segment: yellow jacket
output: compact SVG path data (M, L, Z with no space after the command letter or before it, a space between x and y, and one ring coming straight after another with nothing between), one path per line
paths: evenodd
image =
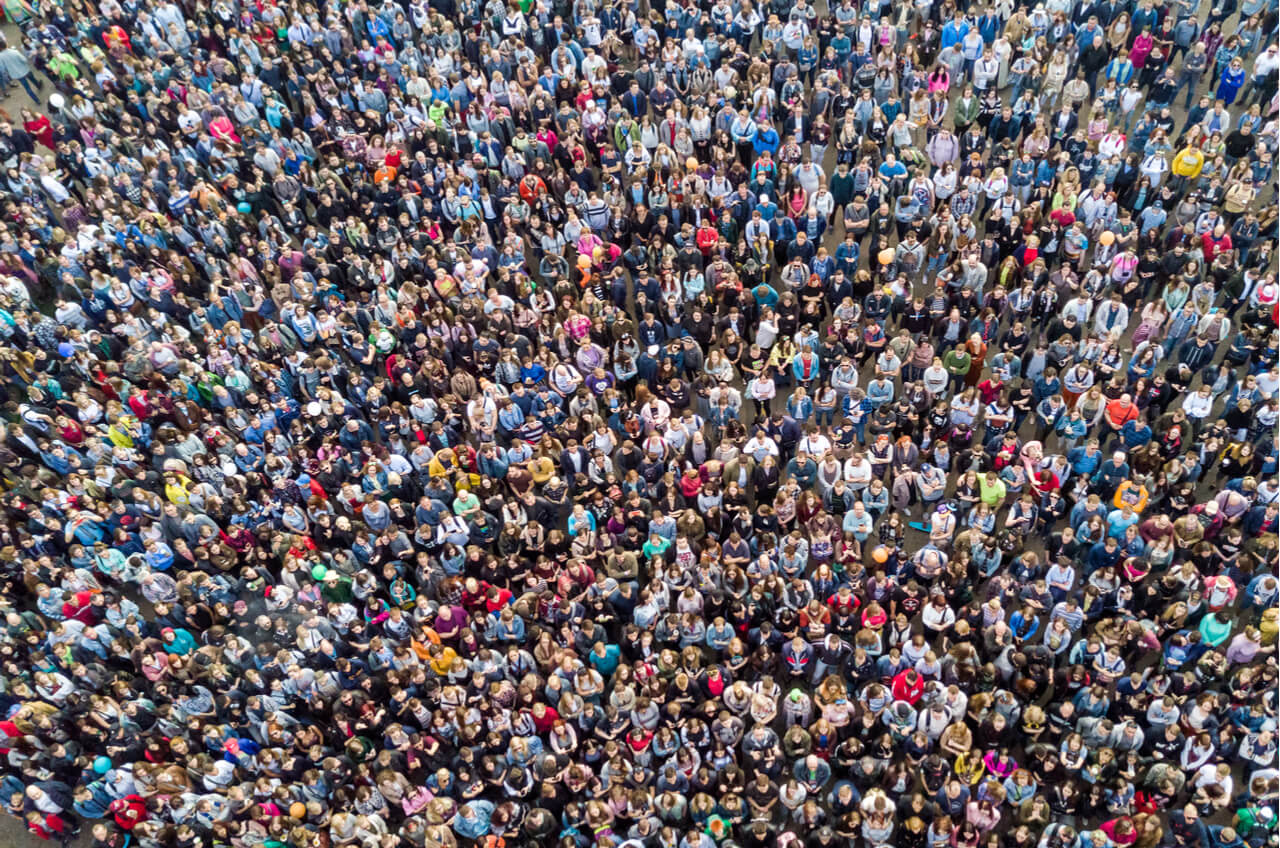
M430 661L430 666L438 675L443 676L447 674L451 668L458 655L451 647L446 646L438 656Z
M1126 480L1118 487L1113 499L1113 504L1117 509L1121 508L1127 503L1135 513L1141 514L1148 504L1149 494L1145 486Z
M173 482L167 482L165 486L165 493L168 500L174 504L185 505L190 503L189 485L189 481L184 478L175 478Z
M1176 154L1171 165L1171 170L1174 175L1189 178L1197 178L1201 172L1204 162L1204 154L1199 148L1189 145Z
M447 476L459 468L456 455L452 449L444 448L435 454L428 464L428 472L431 477L440 477Z

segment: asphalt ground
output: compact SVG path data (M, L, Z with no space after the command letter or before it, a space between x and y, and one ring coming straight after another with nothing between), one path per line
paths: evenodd
M51 844L27 832L23 823L7 815L0 815L0 848L25 848ZM27 108L46 109L46 103L34 103L21 86L15 82L7 92L0 92L0 106L16 121L20 121L20 109ZM842 220L837 214L836 222L824 235L823 243L831 255L843 238ZM1177 122L1173 138L1182 132L1187 111L1183 107L1184 97L1180 95L1171 109ZM908 528L906 546L915 549L928 542L927 534ZM19 26L6 22L0 25L0 29L11 44L20 44ZM835 142L829 145L823 166L828 178L835 172ZM79 848L90 845L92 822L85 822L79 839L71 844ZM861 370L860 385L865 386L874 376L874 361ZM782 409L792 388L781 388L773 405L775 409ZM1202 497L1208 497L1216 486L1211 482L1202 480L1200 490ZM1031 438L1032 422L1027 420L1019 434L1023 440ZM1032 534L1028 548L1043 553L1038 537ZM1197 98L1209 90L1207 73L1196 93ZM820 15L827 12L827 0L817 0L814 4ZM1223 24L1223 31L1230 34L1237 22L1234 17ZM1213 4L1203 0L1197 13L1203 20L1203 12ZM1237 788L1243 787L1243 776L1238 768L1235 776ZM1089 101L1078 111L1082 114L1088 115L1093 101ZM956 84L952 89L953 100L958 97L963 85ZM1222 823L1229 823L1230 812L1213 819ZM1053 452L1054 437L1050 436L1045 453ZM743 410L744 421L751 415L749 403ZM53 91L46 82L43 94L46 98ZM1124 337L1124 344L1131 344L1131 332ZM1044 114L1049 117L1056 109L1044 109ZM864 259L870 261L872 253L868 248ZM919 510L910 519L920 520ZM1273 194L1268 203L1275 203ZM1149 661L1159 659L1154 655Z

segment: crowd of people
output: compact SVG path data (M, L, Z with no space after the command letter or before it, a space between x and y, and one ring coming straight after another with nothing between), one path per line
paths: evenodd
M7 0L4 12L22 28L0 51L3 214L0 218L0 511L0 804L36 836L104 848L824 848L1262 848L1277 845L1278 349L1276 260L1277 20L1275 0L880 1L393 0L307 3L168 0Z

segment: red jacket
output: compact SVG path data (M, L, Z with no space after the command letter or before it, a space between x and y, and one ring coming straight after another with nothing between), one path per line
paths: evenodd
M911 668L901 672L892 679L891 691L895 699L905 701L913 706L919 701L923 694L925 686L925 682L922 676L916 673ZM914 681L908 680L908 675L914 676Z
M1220 253L1231 250L1233 246L1230 234L1225 232L1221 238L1215 238L1213 232L1206 232L1201 237L1204 260L1207 263L1212 263Z
M117 824L123 829L129 830L147 818L147 812L145 801L140 795L130 794L112 802L109 808L113 815Z
M70 829L68 823L56 814L44 814L42 820L28 823L28 831L46 840L69 835Z
M64 617L74 619L88 626L93 626L97 621L97 614L92 605L93 592L85 591L74 593L73 599L62 603L62 612Z

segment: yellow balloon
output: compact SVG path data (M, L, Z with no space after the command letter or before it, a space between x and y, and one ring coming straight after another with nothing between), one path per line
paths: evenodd
M592 263L591 257L585 254L579 254L577 261L577 266L581 269L586 269L590 267Z
M1110 246L1115 242L1115 234L1110 231L1104 231L1099 235L1099 240L1103 245Z

